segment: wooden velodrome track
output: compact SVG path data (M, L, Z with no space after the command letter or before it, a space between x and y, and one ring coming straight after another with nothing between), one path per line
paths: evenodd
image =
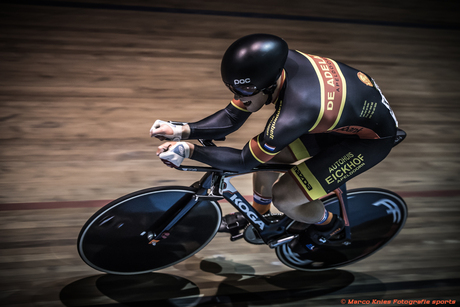
M390 300L393 307L408 304L408 300L445 301L460 300L460 205L460 90L460 26L457 1L287 1L285 5L275 1L147 1L135 0L39 1L11 1L0 5L0 306L321 306L351 304L351 300ZM156 185L190 185L200 174L181 173L164 167L153 152L161 142L148 138L148 130L155 119L190 121L197 120L226 105L231 96L220 80L220 59L227 46L238 37L255 32L273 33L286 39L291 48L336 59L367 72L377 80L409 137L380 165L349 183L350 187L377 186L399 192L407 201L410 216L404 230L388 247L362 262L337 270L319 273L298 272L283 266L268 247L253 246L241 241L230 243L227 236L220 234L202 251L192 258L171 268L140 276L122 277L103 274L86 266L77 254L76 239L82 224L103 204L126 193ZM266 107L226 141L226 145L240 148L263 127L273 107ZM252 195L250 178L240 178L234 183L247 195ZM225 213L233 210L223 203Z

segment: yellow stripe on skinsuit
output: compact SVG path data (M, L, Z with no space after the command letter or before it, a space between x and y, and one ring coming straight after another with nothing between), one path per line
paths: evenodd
M336 126L338 123L342 115L345 104L347 91L347 87L346 80L342 73L340 68L336 62L334 61L332 62L334 62L342 80L342 91L343 91L341 104L338 116L332 127L329 128L329 130L333 130Z
M255 159L262 163L265 163L272 159L274 156L278 154L278 152L274 153L271 153L263 149L259 142L259 136L256 137L250 140L249 144L249 148L251 152Z
M248 146L249 146L250 151L253 156L257 161L261 163L265 163L265 161L263 161L257 157L256 153L254 152L252 147L253 143L253 142L257 142L253 139L251 139ZM257 146L258 148L258 143Z
M260 150L265 154L270 156L274 156L278 154L280 152L269 152L267 151L261 146L260 141L260 136L258 135L256 139L256 142Z
M296 166L290 171L295 178L301 183L304 189L304 192L308 194L312 200L315 200L326 195L327 194L319 182L306 165L303 163L297 166Z
M316 73L318 77L320 86L321 102L321 107L319 115L315 123L311 129L310 130L310 131L314 129L320 122L324 114L324 99L325 101L324 92L324 81L322 76L315 62L311 57L306 54L302 52L297 50L300 54L304 55L310 62Z
M290 149L294 155L297 160L302 160L311 156L301 140L299 139L297 139L288 145Z

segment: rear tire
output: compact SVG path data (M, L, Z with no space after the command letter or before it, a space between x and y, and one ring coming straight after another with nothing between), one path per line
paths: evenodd
M219 205L213 201L199 201L171 230L169 236L154 246L150 244L147 238L147 231L154 225L162 224L160 219L175 213L177 209L170 208L179 201L188 201L195 195L196 189L185 187L162 187L138 191L122 197L108 204L95 213L86 223L79 234L78 243L78 250L81 257L88 265L99 271L114 274L140 274L162 269L180 262L192 256L208 244L216 234L221 222L222 213Z
M354 263L363 259L371 255L389 243L399 232L403 227L407 218L407 207L403 199L393 192L381 189L356 189L347 191L348 197L348 216L351 228L351 244L347 245L329 246L323 245L316 248L312 251L302 257L299 254L292 252L287 243L276 248L276 252L277 256L281 262L290 267L298 270L311 271L317 271L333 269ZM340 209L338 199L334 194L322 200L328 210L339 215Z

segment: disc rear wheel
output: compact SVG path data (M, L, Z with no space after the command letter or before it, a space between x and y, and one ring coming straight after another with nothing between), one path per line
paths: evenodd
M389 243L399 232L403 227L407 218L407 207L403 199L393 192L379 189L358 189L348 191L348 216L351 229L351 243L347 245L328 246L324 245L316 247L314 250L303 256L291 251L287 243L276 248L276 253L281 262L288 266L299 270L314 271L332 269L351 264L363 259L369 256ZM324 204L328 211L339 214L340 210L338 198L334 196L330 196L323 200Z

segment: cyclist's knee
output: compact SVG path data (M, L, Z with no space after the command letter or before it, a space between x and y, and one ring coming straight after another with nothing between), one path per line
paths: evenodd
M256 172L253 176L253 190L263 196L271 196L273 184L275 183L279 176L279 173L271 172Z

